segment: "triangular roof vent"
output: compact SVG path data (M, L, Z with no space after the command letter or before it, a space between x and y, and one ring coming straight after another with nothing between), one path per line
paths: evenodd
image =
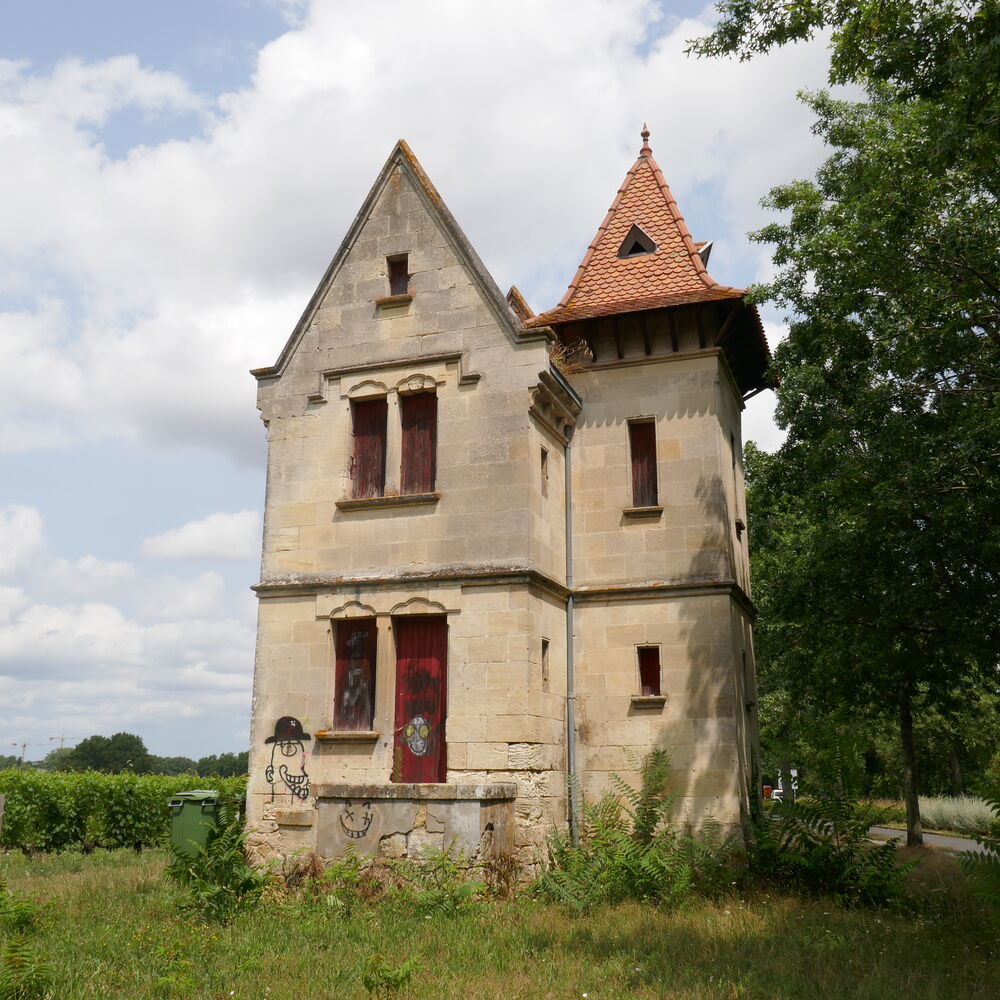
M652 239L637 225L633 224L619 248L617 256L621 258L632 257L653 253L657 248Z

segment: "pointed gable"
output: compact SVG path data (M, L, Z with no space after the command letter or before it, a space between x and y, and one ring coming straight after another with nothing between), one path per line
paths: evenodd
M251 374L260 381L275 379L283 373L330 293L356 245L361 239L387 188L392 184L398 192L401 180L417 198L422 209L440 232L456 264L460 266L478 292L500 330L515 344L545 340L542 331L526 330L511 305L500 290L405 140L401 139L395 145L319 284L274 365L251 370ZM388 277L382 295L391 290ZM376 305L377 295L372 297L371 304Z
M641 153L625 178L562 300L555 308L527 321L526 326L552 325L591 318L692 303L741 298L745 291L717 284L708 274L698 246L693 242L673 196L653 156L648 142L649 132L644 125Z

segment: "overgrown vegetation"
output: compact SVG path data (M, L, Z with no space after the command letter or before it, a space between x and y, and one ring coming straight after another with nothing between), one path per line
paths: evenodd
M984 850L980 852L964 852L961 861L963 869L972 883L976 897L985 905L996 923L1000 925L1000 823L1000 800L989 800L989 804L994 818L994 833L976 835L975 839Z
M590 911L595 907L636 900L667 908L680 904L695 889L712 893L730 880L729 861L735 847L730 840L697 840L678 831L666 818L675 797L666 791L670 759L665 750L653 750L644 758L641 768L641 785L637 790L613 775L614 790L595 803L583 804L578 843L567 833L555 833L549 838L550 866L536 885L537 893L542 899L563 904L575 911Z
M668 909L630 902L591 910L586 920L575 919L566 909L527 898L461 907L451 919L430 918L405 905L359 902L348 908L328 904L308 883L292 894L267 893L260 905L227 924L208 924L177 913L176 890L161 878L166 858L163 853L97 850L91 855L0 856L0 867L14 892L33 894L46 916L30 939L36 953L46 956L52 976L51 996L64 1000L185 1000L220 997L235 1000L293 1000L368 996L362 977L368 959L397 967L416 956L420 963L397 996L402 1000L463 1000L501 996L506 1000L560 1000L582 996L620 1000L719 1000L821 996L836 1000L883 1000L888 996L911 996L926 1000L993 1000L1000 972L993 930L985 926L961 872L949 858L932 856L934 908L917 911L846 909L756 883L715 900L693 895L686 906ZM927 878L923 864L909 878ZM0 949L10 940L0 932Z
M251 910L258 904L269 881L268 873L249 867L244 848L243 814L222 806L219 825L208 832L206 843L193 858L171 845L171 861L165 871L166 878L186 891L179 903L180 910L213 922L228 923L239 914Z
M97 847L107 848L164 846L169 838L170 822L168 803L170 796L177 792L204 786L204 780L193 776L138 775L127 772L111 775L90 771L79 773L49 773L24 769L0 771L0 794L6 794L5 814L0 837L0 846L28 851L59 851L74 847L89 851ZM211 786L220 792L220 801L238 807L245 796L245 778L213 779Z

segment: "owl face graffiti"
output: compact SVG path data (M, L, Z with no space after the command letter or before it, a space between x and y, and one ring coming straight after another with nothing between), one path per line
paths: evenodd
M425 717L420 714L412 718L403 729L403 738L411 752L417 756L425 756L429 750L430 725Z
M346 800L339 819L340 825L344 833L351 839L361 839L366 836L373 822L374 814L370 802L352 802L352 800Z

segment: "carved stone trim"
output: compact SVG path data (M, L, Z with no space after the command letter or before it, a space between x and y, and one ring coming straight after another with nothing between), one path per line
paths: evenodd
M432 493L364 498L336 501L336 507L343 511L363 510L436 504L441 498L441 492Z
M315 740L324 743L337 743L341 744L356 743L376 743L382 736L381 731L344 731L318 730L313 733Z

